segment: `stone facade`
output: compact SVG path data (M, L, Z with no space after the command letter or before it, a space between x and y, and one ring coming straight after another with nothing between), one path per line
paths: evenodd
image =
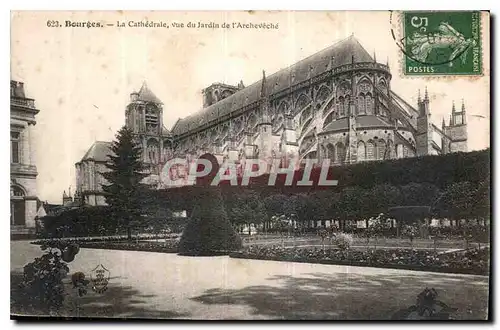
M334 165L462 151L467 151L467 127L465 121L465 107L458 113L453 106L450 124L439 128L431 122L431 106L427 91L415 108L391 90L391 72L388 64L377 63L375 56L371 57L353 36L331 46L287 68L269 76L247 87L241 81L237 86L215 83L203 90L203 108L194 114L178 120L170 132L163 127L162 119L163 109L162 103L144 85L139 93L132 93L130 103L126 110L126 123L137 135L137 142L144 147L144 163L151 164L151 180L162 187L162 179L158 176L165 161L174 157L190 161L206 153L214 154L221 165L229 161L243 166L246 159L279 159L284 163L310 158L320 160L329 159ZM185 172L176 175L186 176ZM80 189L85 186L77 184Z
M11 165L10 183L11 189L11 197L10 201L11 209L11 227L20 229L25 228L35 228L35 218L37 214L37 182L36 184L37 171L35 157L35 150L33 138L33 128L36 123L35 117L39 112L33 99L26 97L23 83L11 80L10 87L11 111L10 111Z

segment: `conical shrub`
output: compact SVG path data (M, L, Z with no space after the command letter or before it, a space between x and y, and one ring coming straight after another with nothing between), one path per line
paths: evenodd
M228 221L220 191L214 187L200 187L196 197L197 204L194 208L190 219L184 230L179 243L179 253L186 255L214 255L225 254L240 249L242 245L241 239Z

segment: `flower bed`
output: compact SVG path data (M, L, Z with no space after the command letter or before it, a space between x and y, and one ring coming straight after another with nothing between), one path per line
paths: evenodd
M490 253L489 248L477 249L436 255L433 251L405 249L353 250L343 251L334 249L306 248L285 248L281 246L249 246L242 251L231 254L231 257L238 258L315 263L390 268L437 272L489 275L489 263Z
M81 237L59 238L41 239L31 242L31 244L40 245L51 242L57 241L61 241L71 243L80 243L103 242L114 242L129 241L126 235L117 235L113 236L109 236L89 237ZM135 242L137 239L142 240L171 239L174 239L180 236L180 234L168 234L158 235L144 234L139 234L131 239Z
M80 247L84 248L101 249L116 250L139 251L153 252L168 253L177 253L178 249L178 240L167 240L164 242L152 242L148 241L130 242L89 242L81 243Z

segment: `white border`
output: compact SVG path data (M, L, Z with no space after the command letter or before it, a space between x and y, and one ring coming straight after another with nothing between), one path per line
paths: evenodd
M1 1L1 37L3 46L0 52L4 64L1 68L4 77L1 81L3 104L1 115L6 117L0 123L5 126L0 132L3 137L0 141L0 150L4 150L4 155L9 148L8 141L8 117L10 100L7 93L10 76L10 10L109 10L113 9L136 10L241 10L249 9L260 10L409 10L486 10L490 9L493 15L500 13L500 1L475 0L471 1L446 1L424 0L403 2L396 0L361 1L357 0L341 1L308 0L304 1L283 1L256 0L250 1L220 0L198 1L190 0L178 1L124 0L114 3L107 2L100 0L90 0L75 2L59 0L50 2L19 0L17 1ZM2 221L4 237L1 241L1 250L5 260L10 260L10 231L8 218L9 208L7 195L9 194L10 166L8 158L3 156L0 187L3 195L1 200ZM17 324L9 320L10 310L10 276L10 262L4 262L5 268L1 273L2 278L1 285L2 328L11 328ZM330 324L288 323L277 325L282 328L293 326L313 326L330 327L334 326L363 327L369 325ZM79 327L90 327L94 329L102 327L123 327L128 325L121 323L117 324L70 324ZM230 327L241 327L268 326L264 324L210 324L202 326L217 327L221 326ZM166 324L154 325L158 327L167 327L172 328L189 326L185 324ZM62 326L67 327L68 323L55 324L43 324L44 327ZM498 233L500 225L496 223L494 237L500 237ZM421 324L427 328L438 327L436 324ZM132 323L133 328L144 328L142 324ZM458 324L446 324L439 327L454 327ZM498 265L498 253L495 253L495 265ZM498 32L495 36L494 45L498 44ZM497 95L499 91L497 85L492 95ZM499 127L498 116L495 116L495 124ZM398 322L395 326L400 327L405 325ZM496 137L493 146L499 145ZM391 324L381 324L377 326L385 327ZM463 324L469 328L473 324ZM498 204L496 198L493 205ZM498 59L498 53L493 59ZM494 75L496 70L490 70ZM30 323L29 327L36 326Z

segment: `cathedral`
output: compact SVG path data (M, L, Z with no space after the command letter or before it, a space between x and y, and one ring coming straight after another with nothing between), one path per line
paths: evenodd
M203 90L202 109L192 115L177 120L170 131L163 126L163 104L145 84L130 96L130 102L125 111L125 124L132 129L143 152L143 160L149 169L148 183L162 189L161 170L166 161L173 158L181 158L189 161L205 153L213 153L222 165L228 161L242 164L247 159L280 159L284 161L309 159L329 159L334 166L359 162L442 154L467 150L467 127L464 101L457 107L452 103L449 123L442 122L441 128L431 122L431 106L427 90L418 97L417 105L411 105L391 89L391 72L388 64L380 63L365 50L353 35L352 36L267 77L264 71L261 80L248 86L214 83ZM77 193L88 205L103 205L105 201L102 190L104 179L99 173L104 170L111 143L98 141L94 143L76 166L77 178ZM182 177L186 173L176 173Z

